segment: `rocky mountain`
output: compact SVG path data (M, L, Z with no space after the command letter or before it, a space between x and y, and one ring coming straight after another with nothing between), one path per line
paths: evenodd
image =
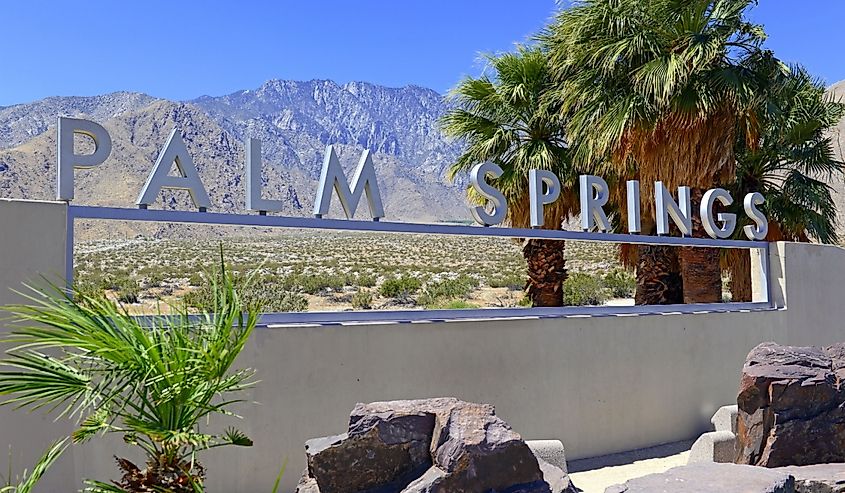
M460 151L459 144L445 140L436 123L448 107L441 95L420 87L389 88L365 83L337 84L328 80L303 82L272 80L253 90L246 90L219 97L204 96L188 102L167 101L142 94L121 92L92 97L53 97L32 103L0 108L0 197L51 199L55 196L55 124L57 115L84 117L101 123L112 136L113 148L108 161L94 170L76 171L76 203L131 207L172 127L179 128L209 193L214 210L230 212L243 211L243 139L251 137L262 139L265 189L264 196L285 201L284 215L309 215L326 145L333 143L348 174L365 148L372 151L388 220L438 221L468 218L462 184L450 184L445 171ZM159 207L190 208L185 192L163 192ZM140 232L161 235L172 229L162 226L140 228ZM338 204L333 204L332 216L343 217ZM366 203L359 205L359 217L366 216ZM80 138L76 145L91 144Z

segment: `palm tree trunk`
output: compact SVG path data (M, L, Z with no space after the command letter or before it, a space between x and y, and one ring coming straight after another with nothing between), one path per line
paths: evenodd
M698 247L682 247L679 256L683 286L684 303L718 303L722 301L721 267L718 249ZM691 192L692 208L693 237L703 238L707 236L698 213L704 190L700 188L693 188Z
M553 240L531 239L526 241L523 247L523 254L528 266L527 294L535 307L552 307L563 306L563 283L567 277L564 240Z
M731 286L731 300L734 302L752 302L751 264L750 251L746 249L736 249L727 251L730 258Z
M653 245L640 245L637 250L637 282L635 300L635 305L655 305L678 304L683 302L683 284L681 279L677 248L669 246Z

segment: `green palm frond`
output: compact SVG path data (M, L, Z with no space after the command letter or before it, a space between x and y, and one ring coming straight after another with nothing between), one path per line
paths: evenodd
M508 221L515 226L524 227L528 226L528 174L531 169L541 169L555 172L559 177L565 192L555 205L547 207L548 224L558 228L563 219L574 214L576 203L574 194L570 193L577 181L577 173L572 164L568 140L564 131L564 118L560 115L559 106L548 97L554 87L547 54L537 47L519 46L515 52L487 56L487 61L494 76L467 77L451 92L450 97L456 106L442 118L441 124L446 135L465 142L465 149L449 169L450 178L466 173L476 164L490 161L500 166L505 174L493 183L508 198Z
M152 457L178 459L186 454L220 445L248 445L246 436L228 431L219 436L202 432L199 423L212 415L233 415L230 409L255 382L252 369L232 369L257 323L260 307L244 307L233 279L222 264L220 277L212 281L215 295L212 310L191 316L182 308L172 314L141 318L131 316L123 307L104 298L89 297L81 293L68 293L63 287L28 288L24 295L29 303L5 307L12 316L13 330L4 341L14 345L0 363L0 396L4 397L3 404L72 417L81 423L72 436L74 442L83 442L101 433L121 433L128 443L140 446Z
M837 209L832 197L833 191L829 184L834 177L841 178L845 170L845 164L836 156L828 130L839 122L845 113L845 104L833 100L827 95L823 84L809 75L802 66L789 67L787 75L775 79L760 138L751 147L743 139L737 142L737 168L736 179L729 187L737 198L754 191L761 192L767 198L763 208L771 224L771 240L805 241L811 239L825 243L835 243L839 240L836 227ZM740 213L741 204L735 204L734 211Z

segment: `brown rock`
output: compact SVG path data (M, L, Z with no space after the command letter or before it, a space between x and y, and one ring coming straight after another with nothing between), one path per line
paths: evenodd
M407 414L382 413L365 417L351 425L347 434L310 440L306 444L306 450L309 476L315 478L321 493L356 493L385 487L389 491L399 491L432 465L429 449L434 425L434 415L425 413Z
M356 405L350 416L348 432L342 435L311 440L307 442L308 469L297 491L301 493L421 493L425 492L456 493L490 492L495 493L572 493L576 491L563 470L537 459L519 435L496 415L493 406L465 402L452 398L383 402Z
M737 427L737 463L774 467L790 465L803 465L845 461L845 395L842 384L845 373L845 344L824 348L782 346L772 343L763 343L749 353L743 369L737 401L738 406Z

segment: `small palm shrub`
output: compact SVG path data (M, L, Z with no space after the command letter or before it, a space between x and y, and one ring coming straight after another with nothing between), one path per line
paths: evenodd
M88 480L88 492L146 492L195 493L202 489L205 472L197 460L198 452L227 445L250 446L253 442L235 427L220 431L209 430L208 417L230 414L231 405L240 401L238 395L254 384L252 369L232 369L235 361L256 325L260 307L244 303L233 278L222 266L220 280L213 280L213 302L211 308L192 318L185 312L142 319L131 316L124 307L103 297L94 298L77 291L73 297L60 287L30 290L27 304L5 307L15 318L13 330L4 342L14 344L0 364L0 395L5 397L3 404L32 410L44 409L58 417L70 417L80 423L72 435L73 443L82 443L101 435L116 433L145 452L146 464L140 467L126 459L117 459L123 477L112 484Z
M386 279L379 288L380 295L386 298L393 298L414 295L420 288L422 283L419 279L406 275L401 276L401 277Z
M598 278L584 273L574 273L568 277L564 283L564 303L571 306L600 305L606 301L607 297L602 281Z

